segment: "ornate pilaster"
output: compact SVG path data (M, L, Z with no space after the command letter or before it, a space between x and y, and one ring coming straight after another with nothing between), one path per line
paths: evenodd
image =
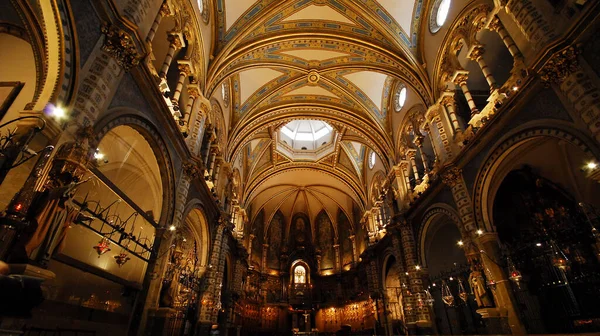
M80 76L81 80L76 95L75 105L71 114L69 124L73 126L73 131L81 127L89 126L94 124L100 112L106 109L116 90L124 73L139 63L140 58L132 38L126 33L117 27L104 24L101 28L103 34L82 69Z
M417 252L417 248L412 227L408 221L401 219L398 222L402 244L402 249L408 275L408 288L411 294L404 299L410 315L406 315L407 320L407 324L411 323L415 323L419 326L427 328L431 327L431 314L428 307L425 303L425 287L423 281L422 268L418 263Z
M506 4L505 8L506 12L510 15L528 41L532 44L534 49L539 49L548 44L549 41L555 39L557 35L551 22L549 22L544 11L540 6L544 6L544 2L529 0L509 0Z
M600 99L600 91L596 83L590 76L590 72L585 71L578 56L578 50L574 47L568 47L554 54L545 64L539 72L541 80L548 85L555 84L561 92L573 106L580 118L584 121L594 138L600 142Z
M221 218L215 232L212 251L209 262L209 267L205 274L204 289L201 302L199 319L202 324L213 324L217 323L218 312L221 307L221 299L223 276L225 269L225 257L229 249L226 232L229 228L225 220Z
M441 174L442 181L451 188L452 194L458 210L463 227L459 227L462 237L469 237L471 232L475 230L475 225L472 202L469 195L462 173L462 169L455 167L451 167Z

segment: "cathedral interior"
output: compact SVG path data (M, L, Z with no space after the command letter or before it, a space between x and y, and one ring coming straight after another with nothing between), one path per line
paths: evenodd
M0 335L268 335L427 335L590 334L600 332L600 98L600 0L0 0Z

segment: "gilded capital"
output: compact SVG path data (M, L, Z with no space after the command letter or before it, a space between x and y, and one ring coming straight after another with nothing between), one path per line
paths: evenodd
M101 49L107 53L116 60L119 65L126 71L128 71L132 68L138 65L141 58L140 54L139 54L131 36L117 27L109 25L108 23L104 23L101 28L101 32L105 35L104 43Z
M444 184L448 185L450 187L454 187L459 181L462 177L462 169L461 169L457 167L452 167L444 172L441 177Z
M183 47L183 42L181 38L180 33L176 32L169 32L167 39L176 49L179 49Z
M188 161L183 164L183 171L185 175L191 179L195 179L199 177L200 177L200 169L199 169L197 164L193 161Z
M462 86L460 85L465 85L468 79L468 74L460 73L454 77L454 78L453 82L457 85Z
M476 61L480 59L478 58L481 58L485 52L485 50L483 46L475 46L471 51L469 55L469 58Z
M497 32L501 30L503 27L503 25L498 16L494 16L494 17L489 24L488 27L489 30Z
M541 80L548 85L552 83L561 83L571 74L579 70L578 56L579 52L576 48L571 46L556 53L548 60L539 72Z

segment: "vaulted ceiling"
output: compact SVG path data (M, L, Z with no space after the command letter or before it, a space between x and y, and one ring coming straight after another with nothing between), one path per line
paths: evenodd
M337 211L344 211L350 219L353 211L363 212L369 205L369 183L379 170L386 175L396 156L394 138L395 129L402 119L402 113L394 113L392 98L397 87L405 85L412 104L428 104L433 100L428 75L415 56L424 0L216 0L218 14L215 20L213 54L207 73L206 91L208 95L222 102L226 118L227 147L224 155L240 173L243 190L240 203L251 210L250 219L263 209L267 220L279 210L290 220L294 213L303 212L313 220L323 209L334 219ZM332 127L332 138L326 146L330 152L295 156L281 149L280 129L289 122L300 119L324 121ZM369 167L370 153L375 153L375 166ZM227 94L221 93L224 84Z

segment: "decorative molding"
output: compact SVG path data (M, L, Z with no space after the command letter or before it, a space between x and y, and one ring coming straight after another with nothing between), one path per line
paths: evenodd
M141 56L138 51L131 36L122 30L115 26L113 26L107 23L104 23L101 28L101 32L105 35L105 38L101 49L106 52L115 59L120 66L126 71L128 71L132 68L138 65L141 59Z

